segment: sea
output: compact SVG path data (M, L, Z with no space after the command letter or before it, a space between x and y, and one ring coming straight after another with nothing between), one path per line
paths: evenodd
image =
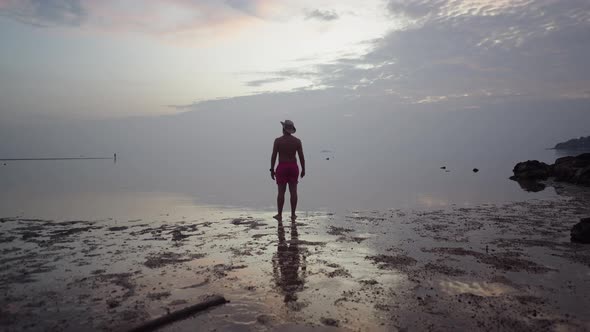
M551 186L541 191L527 191L509 178L516 163L534 159L549 163L562 156L576 154L580 151L559 151L551 149L558 142L582 135L587 129L587 112L570 113L490 112L464 111L414 114L390 112L360 112L343 114L337 112L242 116L238 113L210 115L205 112L190 112L162 118L80 123L73 129L43 129L55 135L39 135L36 148L13 149L0 157L13 159L43 157L103 157L107 159L29 160L0 160L0 217L19 216L62 219L124 217L133 218L196 206L273 211L276 207L276 186L269 174L272 141L281 134L280 120L291 116L297 127L296 136L302 139L306 163L306 176L300 179L298 211L341 212L398 209L438 209L453 206L469 206L550 198L558 195Z

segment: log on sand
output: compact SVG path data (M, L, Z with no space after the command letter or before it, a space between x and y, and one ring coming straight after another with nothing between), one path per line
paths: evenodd
M210 308L216 306L230 302L222 296L216 295L208 298L202 302L196 304L170 313L166 315L147 322L130 330L130 332L142 332L153 331L162 326L188 317L193 314Z

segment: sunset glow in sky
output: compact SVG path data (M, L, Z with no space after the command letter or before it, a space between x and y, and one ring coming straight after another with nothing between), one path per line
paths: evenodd
M299 78L280 80L272 73L285 68L312 65L318 62L327 62L345 55L358 56L368 48L363 42L383 35L392 24L383 13L384 5L376 1L364 2L363 8L354 8L355 1L328 1L324 4L331 10L323 12L311 7L316 1L199 1L84 1L2 1L0 21L0 39L5 46L0 56L2 96L4 107L36 110L41 105L59 113L82 112L121 115L171 112L169 104L187 104L195 101L249 94L259 91L288 89L313 85L311 80Z
M365 1L341 0L158 0L154 1L28 0L0 0L0 114L7 116L18 114L44 114L85 118L174 113L174 106L220 98L305 89L339 89L349 96L386 96L396 102L428 104L458 99L467 100L465 107L476 108L481 100L492 98L521 98L590 99L590 2L586 0L502 0L371 0Z

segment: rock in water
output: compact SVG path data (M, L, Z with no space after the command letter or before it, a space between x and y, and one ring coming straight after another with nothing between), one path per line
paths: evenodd
M590 185L590 153L586 153L575 157L570 156L557 159L553 167L553 172L556 180L580 184Z
M574 242L590 244L590 218L583 218L580 222L573 226L571 230L571 241Z
M567 181L571 179L575 176L575 171L572 167L573 162L574 164L575 157L571 156L566 157L558 158L555 162L553 169L554 174L557 180L562 181Z
M590 185L590 153L585 153L574 157L572 156L558 158L553 165L548 165L542 162L535 160L531 160L519 163L513 168L514 176L509 178L517 181L526 180L545 180L550 177L555 177L555 180L567 182L586 186Z
M551 167L544 162L540 162L536 160L528 160L528 161L517 163L513 170L514 176L511 177L511 179L516 180L546 180L551 174Z

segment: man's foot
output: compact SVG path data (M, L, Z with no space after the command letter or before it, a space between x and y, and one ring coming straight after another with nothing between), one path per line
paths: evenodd
M282 215L280 214L276 214L278 215L273 216L273 218L279 221L282 221Z
M297 219L297 215L293 214L291 216L291 220L294 221Z

